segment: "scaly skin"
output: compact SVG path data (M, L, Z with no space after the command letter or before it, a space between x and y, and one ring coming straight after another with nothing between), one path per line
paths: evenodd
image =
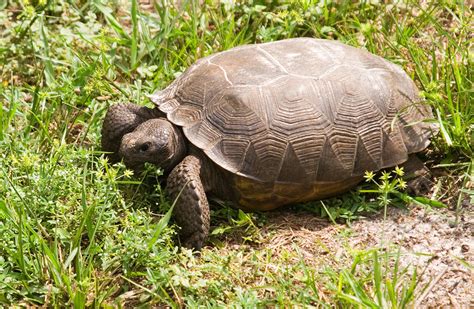
M121 144L122 138L124 135L133 131L141 124L147 120L159 117L163 115L158 109L153 109L128 103L124 104L118 104L109 107L103 123L101 135L102 137L101 145L103 151L111 153L107 155L113 163L120 161L119 150Z
M198 250L202 247L209 232L209 207L204 186L201 180L201 161L197 156L191 155L186 156L185 140L180 131L164 118L159 117L164 115L156 109L152 109L131 104L119 104L110 107L105 118L102 130L102 150L110 152L109 156L112 162L116 162L122 159L129 168L139 169L146 162L153 163L165 169L165 173L171 171L168 177L166 189L172 200L176 202L174 213L175 220L181 228L180 235L183 246ZM213 185L206 181L207 190L212 190ZM208 175L213 173L204 173Z
M430 191L434 184L432 180L432 175L429 169L425 166L424 162L419 159L416 154L411 154L406 162L401 165L405 169L405 174L404 178L407 182L408 193L419 196L423 195Z
M200 177L201 161L196 157L191 155L184 158L172 171L168 177L166 188L173 202L176 201L174 212L175 220L181 228L180 236L183 246L200 250L209 233L210 222L209 207L205 191Z
M162 168L167 175L186 155L186 147L184 139L179 129L164 118L155 118L147 120L141 124L133 131L124 135L122 138L119 151L119 155L127 166L138 171L142 169L145 162L154 164Z

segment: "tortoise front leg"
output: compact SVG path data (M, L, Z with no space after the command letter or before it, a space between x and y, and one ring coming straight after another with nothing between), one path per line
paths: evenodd
M161 113L159 110L127 103L128 104L118 104L110 106L108 110L103 123L101 135L102 135L101 146L103 151L110 152L108 156L113 163L120 161L120 157L118 153L123 136L128 133L134 131L136 127L147 120L160 117Z
M179 235L184 247L200 250L209 234L210 222L209 206L203 184L200 177L201 161L193 155L189 155L182 160L172 171L168 177L167 184L167 190L173 202L177 198L174 210L174 216L177 223L181 228Z

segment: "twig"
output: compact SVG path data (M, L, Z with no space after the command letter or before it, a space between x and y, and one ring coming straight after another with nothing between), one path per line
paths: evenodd
M460 305L457 301L449 292L448 295L452 305L454 306L452 307L457 309L462 307Z
M414 308L419 308L421 304L426 297L431 291L437 283L442 277L445 273L447 271L448 267L445 267L438 275L430 284L429 286L420 297L421 298L418 298L415 304Z

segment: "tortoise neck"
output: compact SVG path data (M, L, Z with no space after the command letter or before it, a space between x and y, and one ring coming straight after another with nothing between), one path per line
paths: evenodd
M137 108L135 112L137 116L138 116L144 121L151 119L158 118L165 118L166 120L166 115L157 108L151 108L144 106L137 106Z
M181 129L175 126L173 126L174 132L172 142L172 146L171 144L173 154L172 158L169 163L165 168L164 166L165 172L165 174L169 174L173 168L177 165L185 158L188 153L188 150L186 146L186 141L183 133Z

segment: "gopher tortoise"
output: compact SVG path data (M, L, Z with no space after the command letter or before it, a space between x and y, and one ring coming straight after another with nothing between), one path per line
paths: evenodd
M165 89L150 96L151 101L157 106L153 109L131 104L118 104L110 107L104 120L102 132L102 148L109 153L112 161L123 160L128 167L139 170L146 161L160 166L168 176L166 189L172 199L177 199L174 211L175 220L180 227L180 238L184 246L200 250L209 232L209 207L206 193L231 202L237 207L247 210L269 210L284 205L329 197L348 190L362 180L365 171L375 171L404 163L411 154L425 149L434 130L433 125L423 120L433 117L431 110L420 103L416 86L403 70L391 63L366 51L345 45L339 42L319 39L300 38L267 43L241 46L200 59Z

